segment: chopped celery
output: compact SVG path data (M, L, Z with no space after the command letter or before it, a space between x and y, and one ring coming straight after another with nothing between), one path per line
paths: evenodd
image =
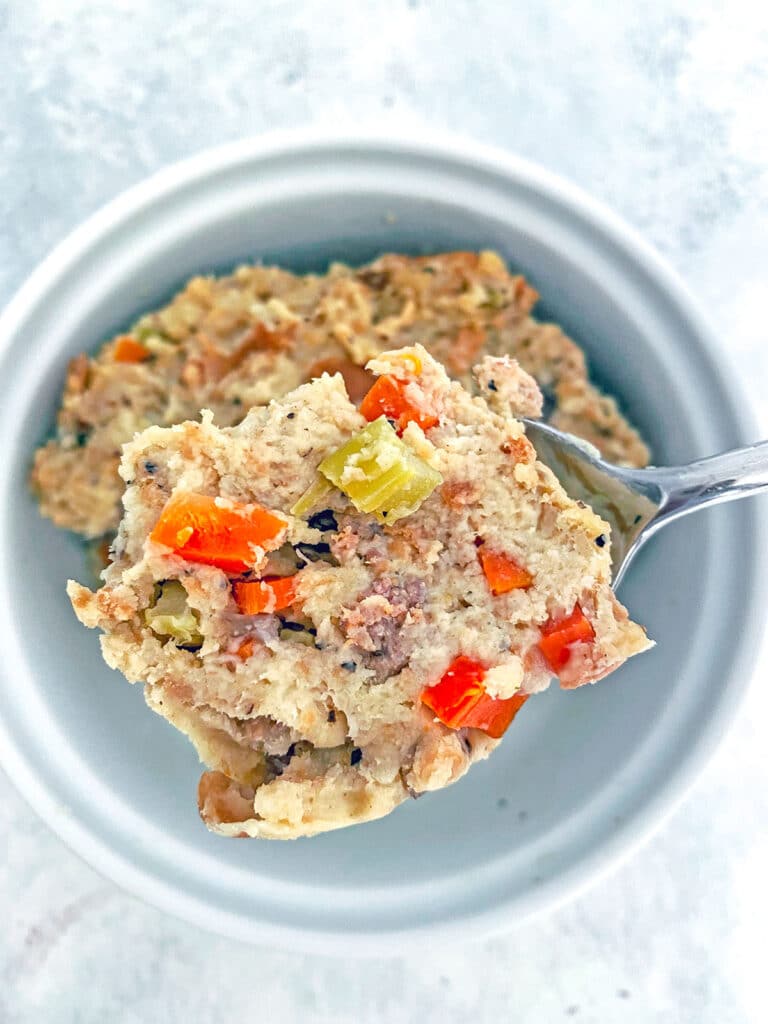
M144 610L144 619L147 626L158 636L172 638L178 646L198 646L204 641L199 629L199 621L196 613L187 605L187 594L182 584L177 580L171 580L160 584L153 606Z
M291 509L291 514L302 517L312 510L315 506L332 488L330 483L322 477L319 477L300 497Z
M414 512L442 481L440 474L417 455L401 440L386 418L382 416L370 423L341 447L323 460L318 467L320 473L345 493L359 511L373 514L381 523L391 523Z

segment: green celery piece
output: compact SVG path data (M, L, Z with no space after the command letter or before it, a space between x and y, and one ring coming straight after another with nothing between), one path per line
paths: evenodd
M187 605L187 594L182 584L177 580L169 580L158 585L159 591L153 605L144 611L144 621L157 636L172 638L178 646L198 646L204 641L200 632L197 614Z
M347 442L321 462L318 468L322 475L346 494L359 511L373 514L381 523L391 523L414 512L442 480L440 474L417 455L399 437L386 418L383 416L369 424ZM362 471L362 478L356 478L354 470Z
M313 509L326 494L332 489L332 485L324 477L319 477L300 497L291 509L291 514L300 517L304 516Z

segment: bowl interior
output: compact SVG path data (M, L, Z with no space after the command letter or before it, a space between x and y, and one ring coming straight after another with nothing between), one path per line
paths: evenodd
M287 936L307 947L330 933L342 942L420 927L516 916L564 892L565 885L633 839L696 744L703 744L725 701L736 625L743 614L751 571L731 539L754 529L750 509L731 507L671 527L641 554L620 595L659 645L598 686L567 694L554 689L527 705L495 756L450 789L410 803L380 822L295 843L233 843L207 834L196 813L195 788L201 766L187 741L145 707L140 690L103 666L96 636L77 625L63 591L67 577L86 579L81 545L40 518L25 486L31 453L52 425L67 358L99 342L166 298L192 273L228 269L240 261L271 260L296 270L323 270L332 259L356 263L388 250L421 253L454 248L495 248L534 283L544 297L538 314L560 322L583 346L602 385L618 399L651 444L656 462L675 462L739 443L738 415L686 314L650 270L579 206L530 182L448 161L382 152L337 154L330 150L308 159L248 157L152 195L117 213L50 274L9 338L4 380L11 399L4 412L3 580L10 650L0 700L18 779L47 818L97 865L165 906L231 934L253 939ZM708 579L719 579L717 597L705 586Z

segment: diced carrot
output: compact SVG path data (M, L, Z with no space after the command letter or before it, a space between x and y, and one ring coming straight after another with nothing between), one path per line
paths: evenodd
M427 688L422 692L421 699L444 724L452 728L460 728L467 713L485 692L482 681L486 673L485 666L465 656L459 656L451 664L436 685Z
M149 358L151 354L146 347L137 341L129 335L124 335L116 339L113 351L113 357L116 362L127 363L136 363L141 362Z
M578 602L569 616L561 617L553 617L542 627L542 637L538 645L552 671L556 673L562 669L570 659L573 645L578 642L589 643L595 639L594 628L584 614Z
M405 392L407 382L390 375L384 375L378 379L360 404L360 412L368 421L374 421L383 415L395 422L398 433L402 433L409 422L415 422L425 431L436 425L439 421L438 417L427 410L419 408L410 401Z
M478 728L493 738L500 739L529 695L517 694L507 699L496 699L489 696L482 683L487 671L483 664L465 656L459 656L452 663L437 684L424 690L421 696L422 702L433 711L437 718L450 728L457 729L464 727Z
M462 726L478 728L483 731L492 738L499 739L504 733L530 695L518 693L508 699L493 699L485 693L481 698L469 711L462 722Z
M256 549L267 551L276 549L283 541L287 525L283 519L255 504L245 505L194 493L182 493L170 498L150 535L150 539L169 548L186 560L215 566L228 572L239 573L252 567L257 557Z
M492 551L481 545L478 552L480 562L491 592L496 596L504 594L515 589L525 589L533 583L533 575L510 556L503 553Z
M238 607L243 614L250 615L265 612L276 612L284 609L294 603L296 599L296 581L298 574L289 577L279 578L275 577L257 581L235 582L233 586L234 597Z
M254 652L254 641L252 637L246 637L239 645L236 652L239 658L244 661L250 658Z

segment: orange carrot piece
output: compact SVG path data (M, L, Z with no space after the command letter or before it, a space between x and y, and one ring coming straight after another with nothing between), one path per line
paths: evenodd
M194 493L183 493L172 497L167 503L150 535L150 539L169 548L187 561L211 565L232 573L239 573L250 569L256 560L255 547L264 551L275 550L282 542L288 525L283 519L255 504L248 505L232 502Z
M552 618L542 627L542 637L538 645L552 671L556 673L564 667L570 659L573 645L579 642L590 643L596 638L594 628L584 614L578 602L569 616Z
M454 660L438 682L422 691L421 700L446 725L451 728L460 728L466 715L485 692L482 682L486 673L485 666L465 656L459 656Z
M253 655L255 646L254 641L252 637L247 637L238 646L236 653L239 658L244 661L249 659Z
M496 699L489 696L483 685L486 672L484 665L466 656L459 656L451 664L438 683L422 692L421 701L433 711L437 718L450 728L457 729L464 727L478 728L493 738L500 738L504 733L527 698L528 694L517 694L507 699Z
M503 735L523 705L530 695L518 693L507 699L493 699L485 693L481 698L467 713L462 723L463 726L477 728L483 731L492 738L498 739Z
M127 363L136 363L141 362L149 358L151 354L146 347L137 341L129 335L125 335L117 338L115 342L113 353L113 357L116 362Z
M509 556L499 552L495 552L481 546L478 552L479 559L485 576L492 593L497 596L515 589L527 589L533 582L533 577L530 572Z
M240 582L235 582L233 586L234 597L239 609L243 614L250 615L265 612L271 613L283 610L295 602L296 598L296 580L298 573L292 576L281 578L268 578L263 580Z
M360 412L369 421L374 421L383 415L395 422L398 433L402 433L409 422L415 422L425 431L439 423L439 418L427 410L417 407L410 401L405 392L407 383L389 374L379 377L360 404Z

